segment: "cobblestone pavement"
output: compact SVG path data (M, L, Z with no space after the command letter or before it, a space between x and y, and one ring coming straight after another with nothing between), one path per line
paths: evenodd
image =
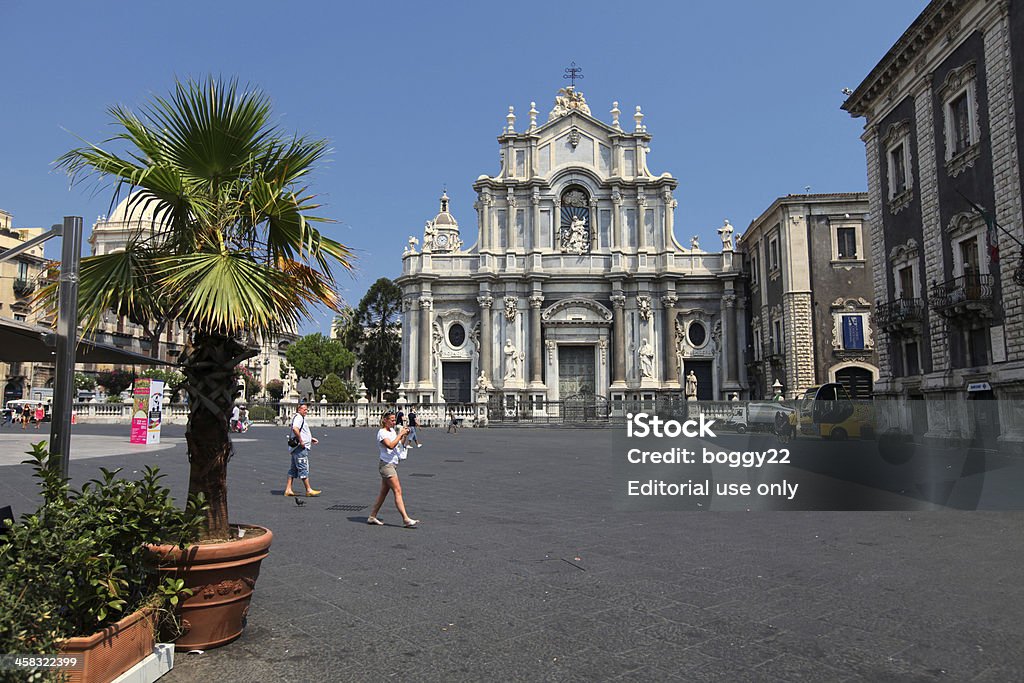
M423 521L419 529L403 529L389 500L382 513L385 527L367 526L367 510L333 511L332 506L370 506L379 486L372 429L326 429L311 459L312 482L325 493L301 506L282 495L287 463L284 429L264 427L239 436L229 473L232 519L272 527L276 538L264 562L244 635L234 644L198 655L179 654L166 683L201 681L545 680L820 681L1024 681L1024 588L1019 579L1024 547L1021 513L937 512L806 513L615 512L611 504L610 432L558 429L423 430L424 447L412 451L400 471L410 513ZM178 494L186 487L187 467L180 426L167 428L168 449L138 452L124 447L128 427L77 426L76 437L104 437L113 456L74 457L71 470L77 483L93 476L99 466L139 470L144 463L158 463ZM0 465L0 502L23 512L35 504L31 473L25 465ZM18 462L19 437L2 436L0 463Z

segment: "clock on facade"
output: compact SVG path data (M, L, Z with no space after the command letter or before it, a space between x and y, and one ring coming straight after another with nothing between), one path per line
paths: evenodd
M449 242L449 238L447 234L441 234L437 236L436 241L437 246L443 248L447 247Z

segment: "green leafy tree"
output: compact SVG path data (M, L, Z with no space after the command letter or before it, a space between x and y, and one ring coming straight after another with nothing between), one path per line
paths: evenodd
M327 142L287 134L271 122L270 100L264 93L211 77L201 81L178 82L168 97L155 97L136 113L119 105L108 110L117 131L107 141L72 149L56 162L75 182L92 177L113 182L115 202L122 190L132 190L130 207L137 212L152 209L157 225L152 234L142 232L121 251L82 259L80 274L80 311L86 331L94 331L105 311L131 312L136 319L175 319L191 332L191 347L180 358L190 405L186 437L190 465L189 492L204 494L208 503L203 536L210 539L228 539L227 463L234 454L228 432L229 415L237 390L235 367L258 352L239 339L266 338L298 324L319 304L337 311L340 304L333 286L332 266L351 267L352 252L312 227L319 204L303 183L327 151Z
M323 380L330 374L341 375L355 363L355 355L337 340L326 337L319 332L301 338L289 346L286 351L286 358L299 377L305 377L310 379L318 396Z
M92 391L96 388L97 384L95 377L77 372L74 375L74 381L76 390Z
M336 375L331 372L324 380L320 388L320 394L326 397L328 402L333 403L340 403L349 402L351 398L349 389L345 382Z
M266 388L267 393L272 401L281 401L284 395L284 382L276 379L268 381Z
M98 373L97 378L98 383L103 386L109 397L116 397L123 392L132 386L135 378L134 373L123 370L112 370Z
M380 278L369 289L358 305L344 336L347 347L356 349L359 357L358 372L372 395L379 396L397 389L396 381L400 371L401 351L400 317L402 295L400 288L389 278Z

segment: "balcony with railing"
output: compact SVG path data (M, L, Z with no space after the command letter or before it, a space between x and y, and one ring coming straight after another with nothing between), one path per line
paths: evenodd
M16 296L25 296L32 293L35 288L35 283L32 279L16 278L13 282L13 289Z
M995 279L989 274L970 274L957 277L942 283L933 283L929 295L931 305L941 315L955 321L972 321L980 319L990 319L995 316L996 308L993 284Z
M925 318L925 304L921 298L899 298L883 304L878 304L875 309L875 319L878 326L883 330L893 335L912 336L920 334L922 322Z

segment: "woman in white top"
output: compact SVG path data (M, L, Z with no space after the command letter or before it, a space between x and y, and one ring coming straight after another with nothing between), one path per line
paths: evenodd
M413 519L407 514L404 503L401 486L397 472L397 468L400 458L400 451L403 447L402 441L409 434L409 428L404 426L397 432L395 431L396 417L394 411L386 411L382 417L376 439L379 451L379 472L382 478L380 492L366 523L373 525L384 525L377 515L390 490L394 492L395 505L402 517L405 528L413 528L418 524L418 520Z

